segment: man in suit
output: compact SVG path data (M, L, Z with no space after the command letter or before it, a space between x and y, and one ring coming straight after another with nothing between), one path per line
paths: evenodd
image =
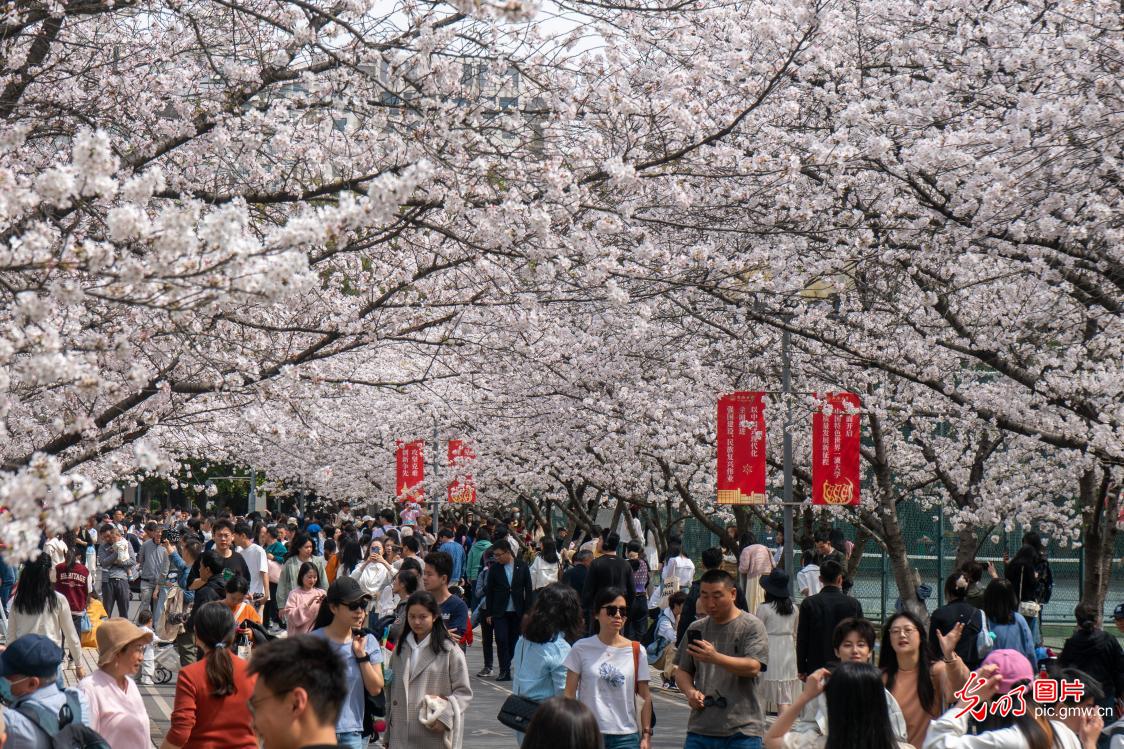
M494 629L499 659L500 673L496 681L511 681L510 668L523 614L530 604L532 593L531 577L528 566L521 560L515 557L508 540L504 538L494 543L491 549L495 562L490 569L485 590L483 611Z
M623 591L628 605L631 610L634 593L633 571L631 565L617 554L620 543L620 536L615 532L610 532L605 536L601 556L595 558L590 565L582 592L582 601L586 616L586 621L591 633L595 619L592 615L593 602L598 592L606 588L613 587Z
M862 605L856 599L843 593L844 569L840 563L829 559L820 566L820 577L823 587L820 592L803 600L800 605L797 638L797 670L801 679L834 660L832 636L837 624L848 617L863 619Z

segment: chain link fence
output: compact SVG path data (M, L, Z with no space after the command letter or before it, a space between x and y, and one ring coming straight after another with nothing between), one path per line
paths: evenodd
M931 611L944 603L943 580L954 571L958 538L937 510L923 508L916 503L904 502L898 506L899 521L903 530L908 554L923 583L933 588L926 605ZM855 576L851 594L858 598L868 618L882 620L895 609L898 593L889 560L880 546L871 541L867 545ZM1042 608L1044 624L1072 625L1074 608L1080 599L1083 577L1083 564L1080 549L1059 547L1051 543L1048 551L1054 582L1052 598ZM982 562L993 561L1002 575L1004 550L1013 556L1021 545L1022 531L1007 533L999 530L985 538L976 558ZM703 550L717 544L718 538L692 517L684 523L683 541L689 555L697 561ZM1114 606L1124 600L1124 588L1110 585L1105 604L1105 620L1111 623ZM772 546L774 535L757 521L751 529L759 541ZM847 539L854 541L855 527L837 520L833 526L841 530ZM1117 538L1114 558L1124 557L1124 533ZM796 565L800 565L800 551L796 548Z

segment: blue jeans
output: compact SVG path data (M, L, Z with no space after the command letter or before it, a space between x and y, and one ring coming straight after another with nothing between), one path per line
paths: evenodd
M344 749L366 749L367 743L360 732L349 732L345 733L336 733L337 744Z
M639 749L640 745L640 733L632 734L603 734L603 743L604 749Z
M688 732L683 749L762 749L762 737L744 735L740 733L724 737L705 736Z

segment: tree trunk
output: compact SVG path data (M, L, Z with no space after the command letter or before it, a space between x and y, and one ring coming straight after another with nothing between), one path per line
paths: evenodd
M846 573L849 579L854 579L855 574L859 567L868 541L872 539L872 534L860 524L857 528L856 537L853 550L851 555L847 562L847 566Z
M918 616L924 624L927 632L929 622L929 614L925 607L917 598L917 582L914 570L909 561L895 508L889 512L883 512L882 523L885 533L886 552L904 609Z
M975 527L968 526L961 529L958 533L958 537L955 561L955 568L958 569L966 563L975 559L979 546L979 538ZM944 581L939 581L942 585Z
M1121 508L1121 493L1119 487L1113 485L1110 472L1099 466L1084 471L1079 480L1079 496L1082 508L1084 571L1082 600L1094 604L1100 611L1103 607L1111 574L1117 529L1117 521Z

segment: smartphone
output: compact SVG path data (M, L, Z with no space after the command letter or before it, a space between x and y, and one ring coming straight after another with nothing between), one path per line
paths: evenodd
M687 634L687 638L688 644L702 640L703 638L702 634L700 630L688 630Z

